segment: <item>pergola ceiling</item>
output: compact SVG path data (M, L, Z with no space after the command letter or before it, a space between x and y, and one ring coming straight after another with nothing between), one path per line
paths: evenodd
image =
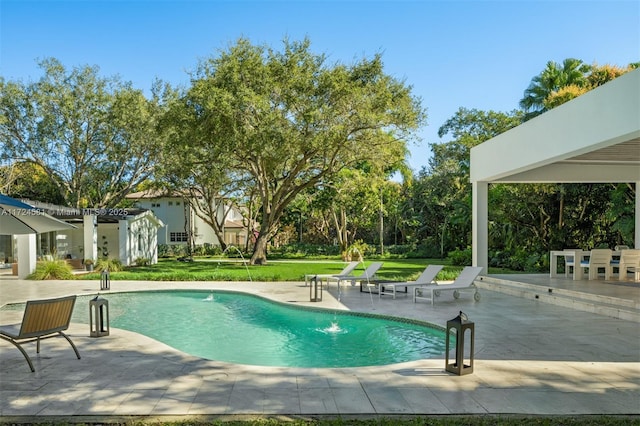
M628 141L620 143L569 158L560 163L603 164L625 164L636 165L640 170L640 138L635 138Z

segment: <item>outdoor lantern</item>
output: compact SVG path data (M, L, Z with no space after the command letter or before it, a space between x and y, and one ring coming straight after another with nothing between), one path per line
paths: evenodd
M108 300L101 298L99 295L89 301L89 311L90 337L94 337L109 336L109 313Z
M109 290L110 288L110 274L108 270L109 269L104 269L101 274L100 285L100 289L103 290Z
M311 279L310 284L310 300L311 302L315 302L322 301L322 279L319 280L317 275L316 275Z
M446 328L446 356L445 365L446 371L459 375L469 374L473 372L474 354L474 323L468 320L468 316L461 311L456 318L447 321ZM455 330L455 362L451 363L449 359L451 340L451 334ZM468 350L468 356L465 358L465 342L467 338L467 333L469 338Z

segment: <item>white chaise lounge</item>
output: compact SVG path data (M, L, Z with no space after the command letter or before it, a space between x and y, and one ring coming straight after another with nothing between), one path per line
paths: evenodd
M353 275L339 275L328 277L326 277L327 283L330 281L336 281L339 289L342 282L351 282L352 286L357 282L368 282L374 279L376 273L381 267L383 263L381 262L372 262L363 272L363 273L357 276Z
M435 278L443 267L443 265L428 265L425 269L415 281L400 282L394 281L377 281L379 288L379 298L383 295L392 295L394 300L396 297L396 292L397 288L405 287L405 293L410 288L432 284L437 284Z
M478 267L466 266L452 284L438 284L414 287L414 303L419 300L429 300L433 306L435 297L438 297L443 291L453 291L453 298L458 299L461 291L474 291L474 299L479 302L480 298L480 295L474 283L475 280L483 269L482 267Z
M320 280L332 277L343 276L347 276L353 272L360 262L356 261L352 261L347 264L343 270L336 274L305 274L305 287L312 279L316 278Z

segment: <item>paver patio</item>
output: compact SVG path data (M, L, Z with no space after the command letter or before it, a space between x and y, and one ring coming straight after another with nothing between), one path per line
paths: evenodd
M620 414L640 415L640 341L639 324L483 290L481 301L475 302L469 293L457 300L444 296L434 304L412 302L411 297L401 296L396 300L360 292L357 287L348 287L338 296L335 286L325 291L322 302L309 302L309 288L302 283L157 282L111 281L111 292L134 290L179 288L240 290L291 303L415 318L443 326L462 309L476 325L475 373L457 377L444 371L444 357L379 367L310 369L249 366L205 360L182 353L154 340L132 332L112 328L109 337L90 338L88 324L73 324L69 331L82 356L78 361L64 339L51 339L42 343L41 355L35 356L35 343L26 346L33 359L36 372L32 374L20 352L7 342L0 343L0 414L4 420L33 416L208 415L373 415L426 414L497 414L506 413L539 415ZM71 294L90 295L98 292L98 281L53 281L37 282L6 279L0 281L0 304ZM19 322L22 312L0 311L0 323ZM100 292L108 299L108 292Z

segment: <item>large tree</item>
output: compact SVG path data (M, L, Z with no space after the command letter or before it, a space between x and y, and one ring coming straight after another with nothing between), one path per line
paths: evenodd
M414 180L411 203L405 206L405 214L408 222L414 224L417 237L440 250L436 253L443 257L452 249L464 249L470 244L471 218L471 187L469 181L471 148L522 123L522 113L515 111L504 113L463 108L459 108L457 112L440 127L438 132L440 137L451 136L451 141L431 145L433 154L429 161L429 167L422 170Z
M224 167L245 183L247 192L256 191L260 207L260 228L251 260L252 265L266 263L267 245L277 232L284 209L303 191L330 181L342 170L367 162L375 164L396 164L406 151L406 144L425 117L418 98L411 95L411 87L384 73L381 55L361 60L351 65L329 64L325 56L311 53L309 41L293 42L285 40L283 51L251 44L247 39L241 39L217 56L202 61L192 77L192 84L185 96L173 106L186 111L194 131L175 135L171 143L192 147L200 153L200 162L216 167Z
M580 60L572 58L567 58L561 64L552 61L548 62L544 70L538 75L533 77L530 84L524 93L524 97L520 101L520 105L525 111L525 121L577 97L638 67L638 63L632 63L624 67L609 64L601 65L589 65Z
M121 81L117 77L103 78L99 76L97 67L77 67L69 71L56 59L50 58L39 63L45 74L39 81L26 83L0 79L0 138L3 142L0 153L7 163L22 162L33 163L46 172L67 205L78 207L112 207L119 203L132 188L151 174L159 151L154 131L157 103L146 99L142 92Z
M525 121L543 113L549 109L545 103L550 95L567 86L574 86L578 88L583 88L588 85L587 74L591 70L591 66L578 59L572 58L567 58L561 64L551 61L547 63L545 69L538 75L532 78L531 83L524 92L524 96L520 102L520 106L525 110Z

